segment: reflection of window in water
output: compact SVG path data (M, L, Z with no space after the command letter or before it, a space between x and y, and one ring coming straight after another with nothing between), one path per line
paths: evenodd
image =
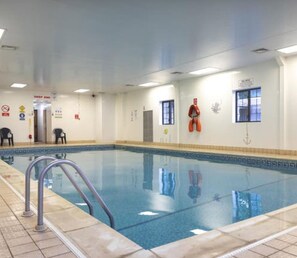
M1 156L1 160L2 160L8 164L11 165L14 163L14 156L10 155L5 156L7 155L3 156Z
M169 172L167 171L163 168L159 168L159 188L160 194L168 196L174 197L175 183L175 173Z
M189 182L190 186L189 184L188 196L193 200L193 203L197 203L197 199L201 196L201 190L202 180L202 176L200 172L192 171L194 170L189 170L188 172Z
M232 191L233 212L233 221L235 222L243 220L252 217L262 214L262 204L261 195L260 195L256 193L252 193L236 191Z

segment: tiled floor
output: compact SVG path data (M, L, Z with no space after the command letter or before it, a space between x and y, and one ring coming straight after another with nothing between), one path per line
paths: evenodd
M25 218L21 216L24 205L23 201L18 198L4 182L0 180L0 257L3 258L15 257L19 258L46 257L76 257L68 248L51 230L47 229L47 232L41 233L33 231L36 221L36 215L29 218Z
M256 258L259 257L283 258L297 257L297 229L295 230L282 236L276 238L257 246L243 252L241 252L231 257L243 258L254 257Z
M297 257L297 204L261 216L213 230L207 233L175 242L149 250L144 250L115 231L86 214L51 192L46 192L44 201L46 210L45 215L62 233L73 244L87 257L118 258L165 258L236 257ZM49 229L45 232L39 233L33 230L36 224L36 216L25 218L21 216L24 208L24 202L19 197L5 182L9 183L19 194L24 195L24 176L0 160L0 257L76 257L70 250L71 248L65 244L57 234ZM36 197L32 202L36 205ZM292 155L291 159L297 159ZM36 189L31 190L36 193Z

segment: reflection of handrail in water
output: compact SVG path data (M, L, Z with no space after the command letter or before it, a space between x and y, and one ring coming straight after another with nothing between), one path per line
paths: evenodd
M25 173L25 210L22 215L26 217L34 215L33 214L33 213L30 209L30 182L31 172L34 166L44 160L49 160L53 161L58 159L55 158L50 156L41 156L36 159L30 163ZM89 210L89 214L93 216L94 212L93 211L93 207L91 203L88 199L86 195L82 192L72 177L66 169L62 166L60 166L70 181L78 192L82 198L86 203L88 206Z
M81 177L95 197L98 202L109 217L111 228L115 228L114 220L113 216L107 206L99 195L94 187L88 179L77 165L73 162L69 160L53 160L47 167L43 169L39 177L38 186L38 206L37 223L36 228L35 226L36 231L44 231L46 228L43 223L43 187L44 189L43 181L46 174L52 167L59 166L63 167L62 165L66 164L69 165L75 169Z

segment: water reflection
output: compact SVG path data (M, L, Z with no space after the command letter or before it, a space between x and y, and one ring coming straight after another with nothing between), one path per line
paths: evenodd
M262 204L261 195L260 195L256 193L243 192L239 191L232 191L233 214L233 222L241 221L242 220L262 214Z
M200 172L198 171L189 170L188 172L189 184L190 184L188 192L188 196L192 199L194 204L197 203L197 199L201 196L202 176Z
M66 159L67 155L66 153L57 153L56 155L55 153L55 157L58 159Z
M4 155L6 156L1 156L1 160L2 160L8 164L11 165L14 163L14 156L10 155Z
M51 161L47 160L42 160L40 161L34 165L34 179L37 180L39 179L40 174L42 171ZM50 189L52 188L53 184L53 176L51 168L46 174L44 180L44 186ZM40 156L34 156L33 158L34 160L38 158Z
M148 153L144 153L143 158L143 174L144 172L143 181L143 189L149 190L153 190L153 155Z
M174 197L175 184L175 174L171 172L170 172L163 168L159 168L159 191L161 195L165 195L167 196Z

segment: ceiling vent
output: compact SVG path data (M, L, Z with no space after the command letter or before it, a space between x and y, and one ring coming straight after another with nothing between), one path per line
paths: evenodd
M174 75L179 75L183 74L183 72L175 71L170 73Z
M252 50L252 52L260 54L268 52L269 50L265 48L257 48L259 49Z
M129 87L134 87L136 85L131 84L127 84L124 86Z
M5 45L1 45L1 49L4 50L16 50L19 48L17 46Z

